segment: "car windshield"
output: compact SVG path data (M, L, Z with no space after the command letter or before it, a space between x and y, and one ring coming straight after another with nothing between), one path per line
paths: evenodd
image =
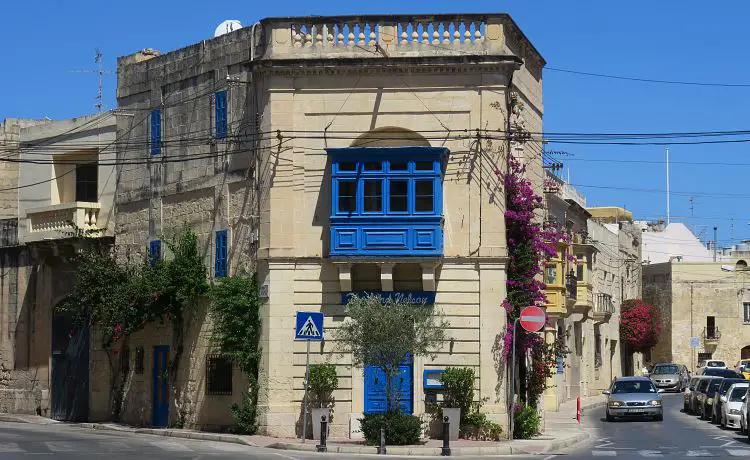
M679 367L676 365L660 365L655 367L652 373L656 375L662 375L677 374L679 371Z
M711 381L707 390L708 397L709 396L713 396L716 392L718 388L721 384L721 379L716 379Z
M743 381L739 379L724 379L724 380L721 385L719 391L722 396L726 394L731 386L736 383Z
M707 367L726 367L726 365L724 362L720 361L710 361L707 363Z
M650 381L636 380L638 381L618 381L613 385L612 394L635 393L657 393L656 389Z
M747 392L747 387L742 387L738 388L735 388L732 392L729 398L730 401L742 401L743 396L744 397Z

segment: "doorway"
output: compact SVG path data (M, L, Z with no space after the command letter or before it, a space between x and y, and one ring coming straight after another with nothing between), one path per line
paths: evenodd
M153 417L153 426L158 427L165 427L168 425L169 415L168 378L169 346L167 345L154 346L153 375L152 403Z

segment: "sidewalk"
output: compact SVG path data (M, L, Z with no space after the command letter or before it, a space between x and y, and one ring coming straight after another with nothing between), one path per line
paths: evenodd
M580 425L576 420L576 400L571 400L561 404L559 412L546 412L542 435L530 440L520 440L492 442L461 440L451 442L452 456L540 454L545 454L559 451L585 441L589 436L585 429L590 421L583 419ZM144 434L187 439L235 443L249 446L283 450L314 452L318 441L310 440L304 443L297 439L282 439L256 435L251 436L213 433L182 429L133 428L112 423L80 423L66 425L90 429L137 434ZM434 456L441 456L442 441L430 439L421 445L405 446L387 446L387 453L391 455ZM327 444L328 452L354 454L377 454L376 446L364 446L359 442L348 439L330 439ZM0 414L0 422L26 423L44 425L59 422L42 417L31 415ZM604 396L582 398L582 411L585 417L586 410L602 406L604 402Z

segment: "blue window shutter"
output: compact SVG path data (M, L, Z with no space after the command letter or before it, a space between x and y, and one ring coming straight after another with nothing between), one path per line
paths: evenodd
M151 155L157 155L161 153L161 113L160 109L156 109L151 112Z
M161 259L161 240L154 240L149 243L149 263L153 266L157 264Z
M215 116L216 130L215 132L216 138L225 138L227 135L227 91L220 91L215 94Z
M216 248L215 255L215 277L227 277L228 239L228 230L221 230L216 232L215 244Z

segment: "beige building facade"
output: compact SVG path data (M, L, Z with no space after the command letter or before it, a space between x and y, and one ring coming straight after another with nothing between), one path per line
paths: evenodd
M623 362L628 363L633 359L620 348L619 327L619 311L623 300L638 297L640 293L640 248L639 229L634 227L630 213L622 208L587 208L584 196L551 171L547 171L545 186L546 219L548 224L564 230L567 239L559 244L557 256L548 259L544 272L549 322L545 331L547 342L562 341L570 352L565 358L558 361L556 375L549 379L544 398L546 409L556 411L560 403L572 398L596 395L608 387L615 376L633 374L623 368Z
M311 363L335 362L339 377L331 436L360 437L357 418L377 401L377 391L361 370L336 352L335 329L345 318L343 298L349 292L415 292L427 295L450 323L447 340L434 360L418 358L410 365L409 400L413 414L422 415L429 391L424 388L424 371L454 366L475 368L477 397L487 400L483 410L494 420L507 425L506 376L494 345L506 328L503 308L507 259L501 174L509 147L504 137L484 134L485 130L505 130L509 123L508 107L512 99L525 105L519 119L530 132L542 131L542 58L508 15L485 15L410 17L385 16L273 19L164 55L149 50L119 59L118 103L122 111L136 116L118 123L118 145L140 146L119 151L118 160L141 159L143 163L119 167L115 232L118 249L145 256L154 241L186 221L198 234L208 267L215 267L217 232L228 231L228 274L258 272L263 293L259 415L260 431L275 436L299 436L305 362L305 343L294 340L296 311L325 312L325 341L312 347ZM168 422L200 427L232 424L227 406L240 398L244 384L236 380L229 395L215 396L206 391L206 365L213 349L208 341L210 319L198 318L183 372L170 396ZM172 346L171 328L153 326L136 339L145 351L145 375L128 390L122 420L152 424L150 376L154 348ZM543 175L540 156L521 144L512 146L540 193ZM107 375L102 353L96 352L93 365L97 376ZM108 389L102 384L93 389L98 408L108 397Z
M721 251L714 263L714 256L684 225L673 223L666 227L647 227L644 235L649 242L651 263L643 266L644 299L661 309L663 332L659 342L651 352L650 362L674 362L686 365L692 372L696 370L700 361L708 359L725 360L729 366L734 366L741 359L750 357L750 272L747 268L750 252L742 247L731 248Z
M62 420L87 420L89 405L89 336L87 330L76 331L71 321L54 314L54 307L69 290L73 279L69 259L81 245L74 236L76 226L100 238L112 238L107 223L113 212L112 202L115 186L113 149L107 166L106 146L115 142L115 115L108 113L67 120L7 120L3 125L8 157L18 161L4 163L1 180L12 187L0 197L6 218L2 220L2 266L4 282L0 291L0 311L4 333L0 345L2 385L0 389L0 412L34 413Z

